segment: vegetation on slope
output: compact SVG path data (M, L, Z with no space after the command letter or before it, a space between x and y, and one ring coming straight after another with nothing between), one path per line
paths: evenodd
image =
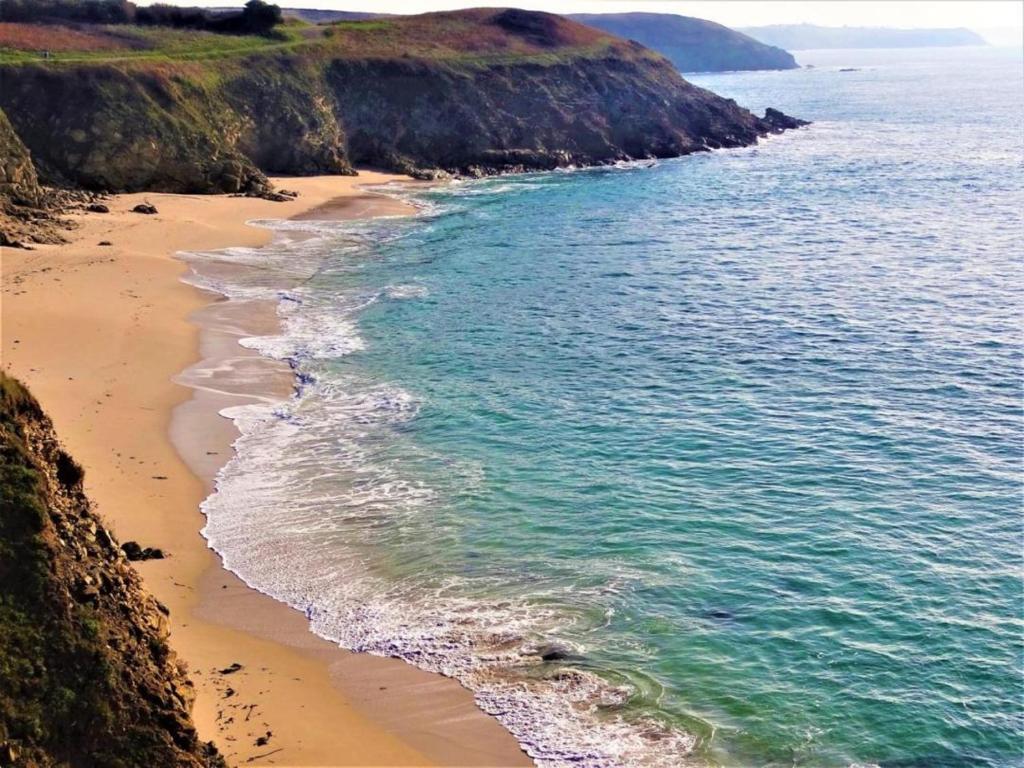
M275 39L123 25L89 25L72 31L95 36L90 46L75 49L77 37L46 59L17 40L27 24L0 31L0 103L46 181L100 190L257 193L267 188L264 173L349 173L358 162L425 176L443 172L472 175L593 164L633 158L675 156L711 148L746 145L783 125L754 116L734 103L686 83L664 57L642 46L555 15L506 9L476 10L339 22L316 26L293 20L278 26Z
M200 29L225 34L269 34L282 19L280 7L257 0L248 0L242 9L216 13L199 7L188 8L161 3L140 7L127 0L5 0L0 7L0 21L51 24L61 22L88 24L132 24Z
M15 380L0 372L0 764L16 766L51 766L127 768L144 765L207 768L224 765L215 748L198 740L189 718L192 686L168 646L166 610L142 589L140 580L93 511L82 490L82 469L60 449L50 424L33 397Z
M654 53L605 33L552 15L512 10L472 9L463 11L433 13L414 16L351 20L315 25L292 19L276 27L273 37L254 35L227 35L201 30L190 30L123 24L41 24L34 22L0 22L0 63L43 63L52 66L68 63L112 63L132 60L165 61L199 60L286 52L321 58L373 59L378 58L420 59L486 63L529 59L544 61L611 54L629 58L657 57Z

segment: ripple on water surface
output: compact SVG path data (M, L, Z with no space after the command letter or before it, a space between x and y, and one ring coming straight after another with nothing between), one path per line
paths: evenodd
M920 52L815 52L813 70L701 77L698 82L755 107L773 105L817 123L754 147L638 167L484 180L417 194L430 208L417 219L362 224L304 222L282 225L311 234L256 252L239 249L197 260L233 260L253 267L231 285L200 277L234 297L277 296L284 332L245 343L291 363L303 378L302 394L287 403L233 410L244 435L205 507L209 541L245 580L307 612L315 631L354 649L396 656L461 679L542 765L1013 766L1021 761L1021 364L1021 62L992 50L948 52L939 63Z

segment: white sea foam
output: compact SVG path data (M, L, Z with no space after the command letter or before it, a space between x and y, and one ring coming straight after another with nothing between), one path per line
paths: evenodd
M315 238L280 242L265 250L239 249L193 257L193 264L230 262L241 271L209 276L202 265L189 281L236 299L277 297L283 333L243 339L243 344L271 357L290 360L305 383L297 395L283 403L260 403L224 409L240 430L235 454L217 475L216 492L201 505L208 519L203 533L228 567L252 586L305 612L315 633L356 651L401 658L420 667L456 678L474 692L477 704L507 727L540 766L632 766L674 767L684 764L694 744L692 736L627 712L632 686L614 683L570 661L543 662L538 651L574 620L552 608L517 597L496 601L497 591L474 582L472 575L450 574L441 578L403 577L380 563L373 543L387 536L415 536L418 530L444 531L435 490L422 482L410 480L383 448L387 435L417 417L421 403L413 394L393 384L329 376L316 360L336 360L366 347L357 324L357 314L381 297L407 299L428 295L423 285L394 285L372 292L319 295L303 284L330 260L351 249L352 227L314 223Z
M425 286L419 285L389 285L384 288L384 294L390 299L396 300L416 298L421 298L429 295L429 291Z

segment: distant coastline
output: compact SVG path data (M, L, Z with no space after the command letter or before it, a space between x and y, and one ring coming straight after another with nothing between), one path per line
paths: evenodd
M761 42L794 51L818 49L855 49L983 46L989 44L982 36L966 28L903 29L879 27L830 27L807 24L777 25L742 28L738 30Z

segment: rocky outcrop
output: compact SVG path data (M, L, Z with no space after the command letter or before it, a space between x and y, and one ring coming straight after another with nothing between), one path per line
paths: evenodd
M38 205L42 197L42 190L39 184L36 171L29 152L15 131L3 110L0 110L0 197L21 205Z
M29 242L52 243L64 241L60 231L68 226L68 222L59 218L54 212L69 198L77 198L79 193L67 192L56 192L41 185L30 153L15 131L4 112L0 109L0 247L26 247Z
M346 155L345 136L337 116L337 107L316 64L296 56L282 56L266 60L256 59L238 75L227 81L221 89L225 102L231 106L241 122L237 148L259 168L268 173L296 175L329 174L354 174Z
M789 116L778 110L770 107L766 109L763 121L771 128L773 132L780 132L797 128L809 125L809 121L803 120Z
M234 146L241 129L239 118L198 80L151 68L139 69L110 66L84 66L58 70L37 64L6 68L0 75L0 105L33 155L38 170L50 183L79 185L87 189L129 191L156 189L173 192L247 192L267 186L265 176Z
M497 65L460 72L440 64L402 61L370 62L334 61L326 74L347 134L351 162L404 170L440 168L451 173L473 175L596 164L632 158L673 157L707 149L751 144L773 128L735 103L685 82L665 59L629 59L615 58L548 64Z
M343 25L318 31L315 45L207 61L188 61L27 64L0 66L0 106L34 157L41 178L50 183L75 185L94 190L266 193L265 174L353 173L353 164L368 164L421 176L449 173L472 175L606 163L624 159L675 156L708 149L746 145L784 125L760 118L730 101L686 82L668 60L648 49L553 15L514 10L473 10Z
M20 384L0 372L0 716L0 765L30 768L50 766L173 766L177 768L211 768L225 765L213 746L199 741L189 715L194 691L184 668L168 645L168 610L143 590L141 581L83 493L81 468L61 449L51 425L37 403Z

